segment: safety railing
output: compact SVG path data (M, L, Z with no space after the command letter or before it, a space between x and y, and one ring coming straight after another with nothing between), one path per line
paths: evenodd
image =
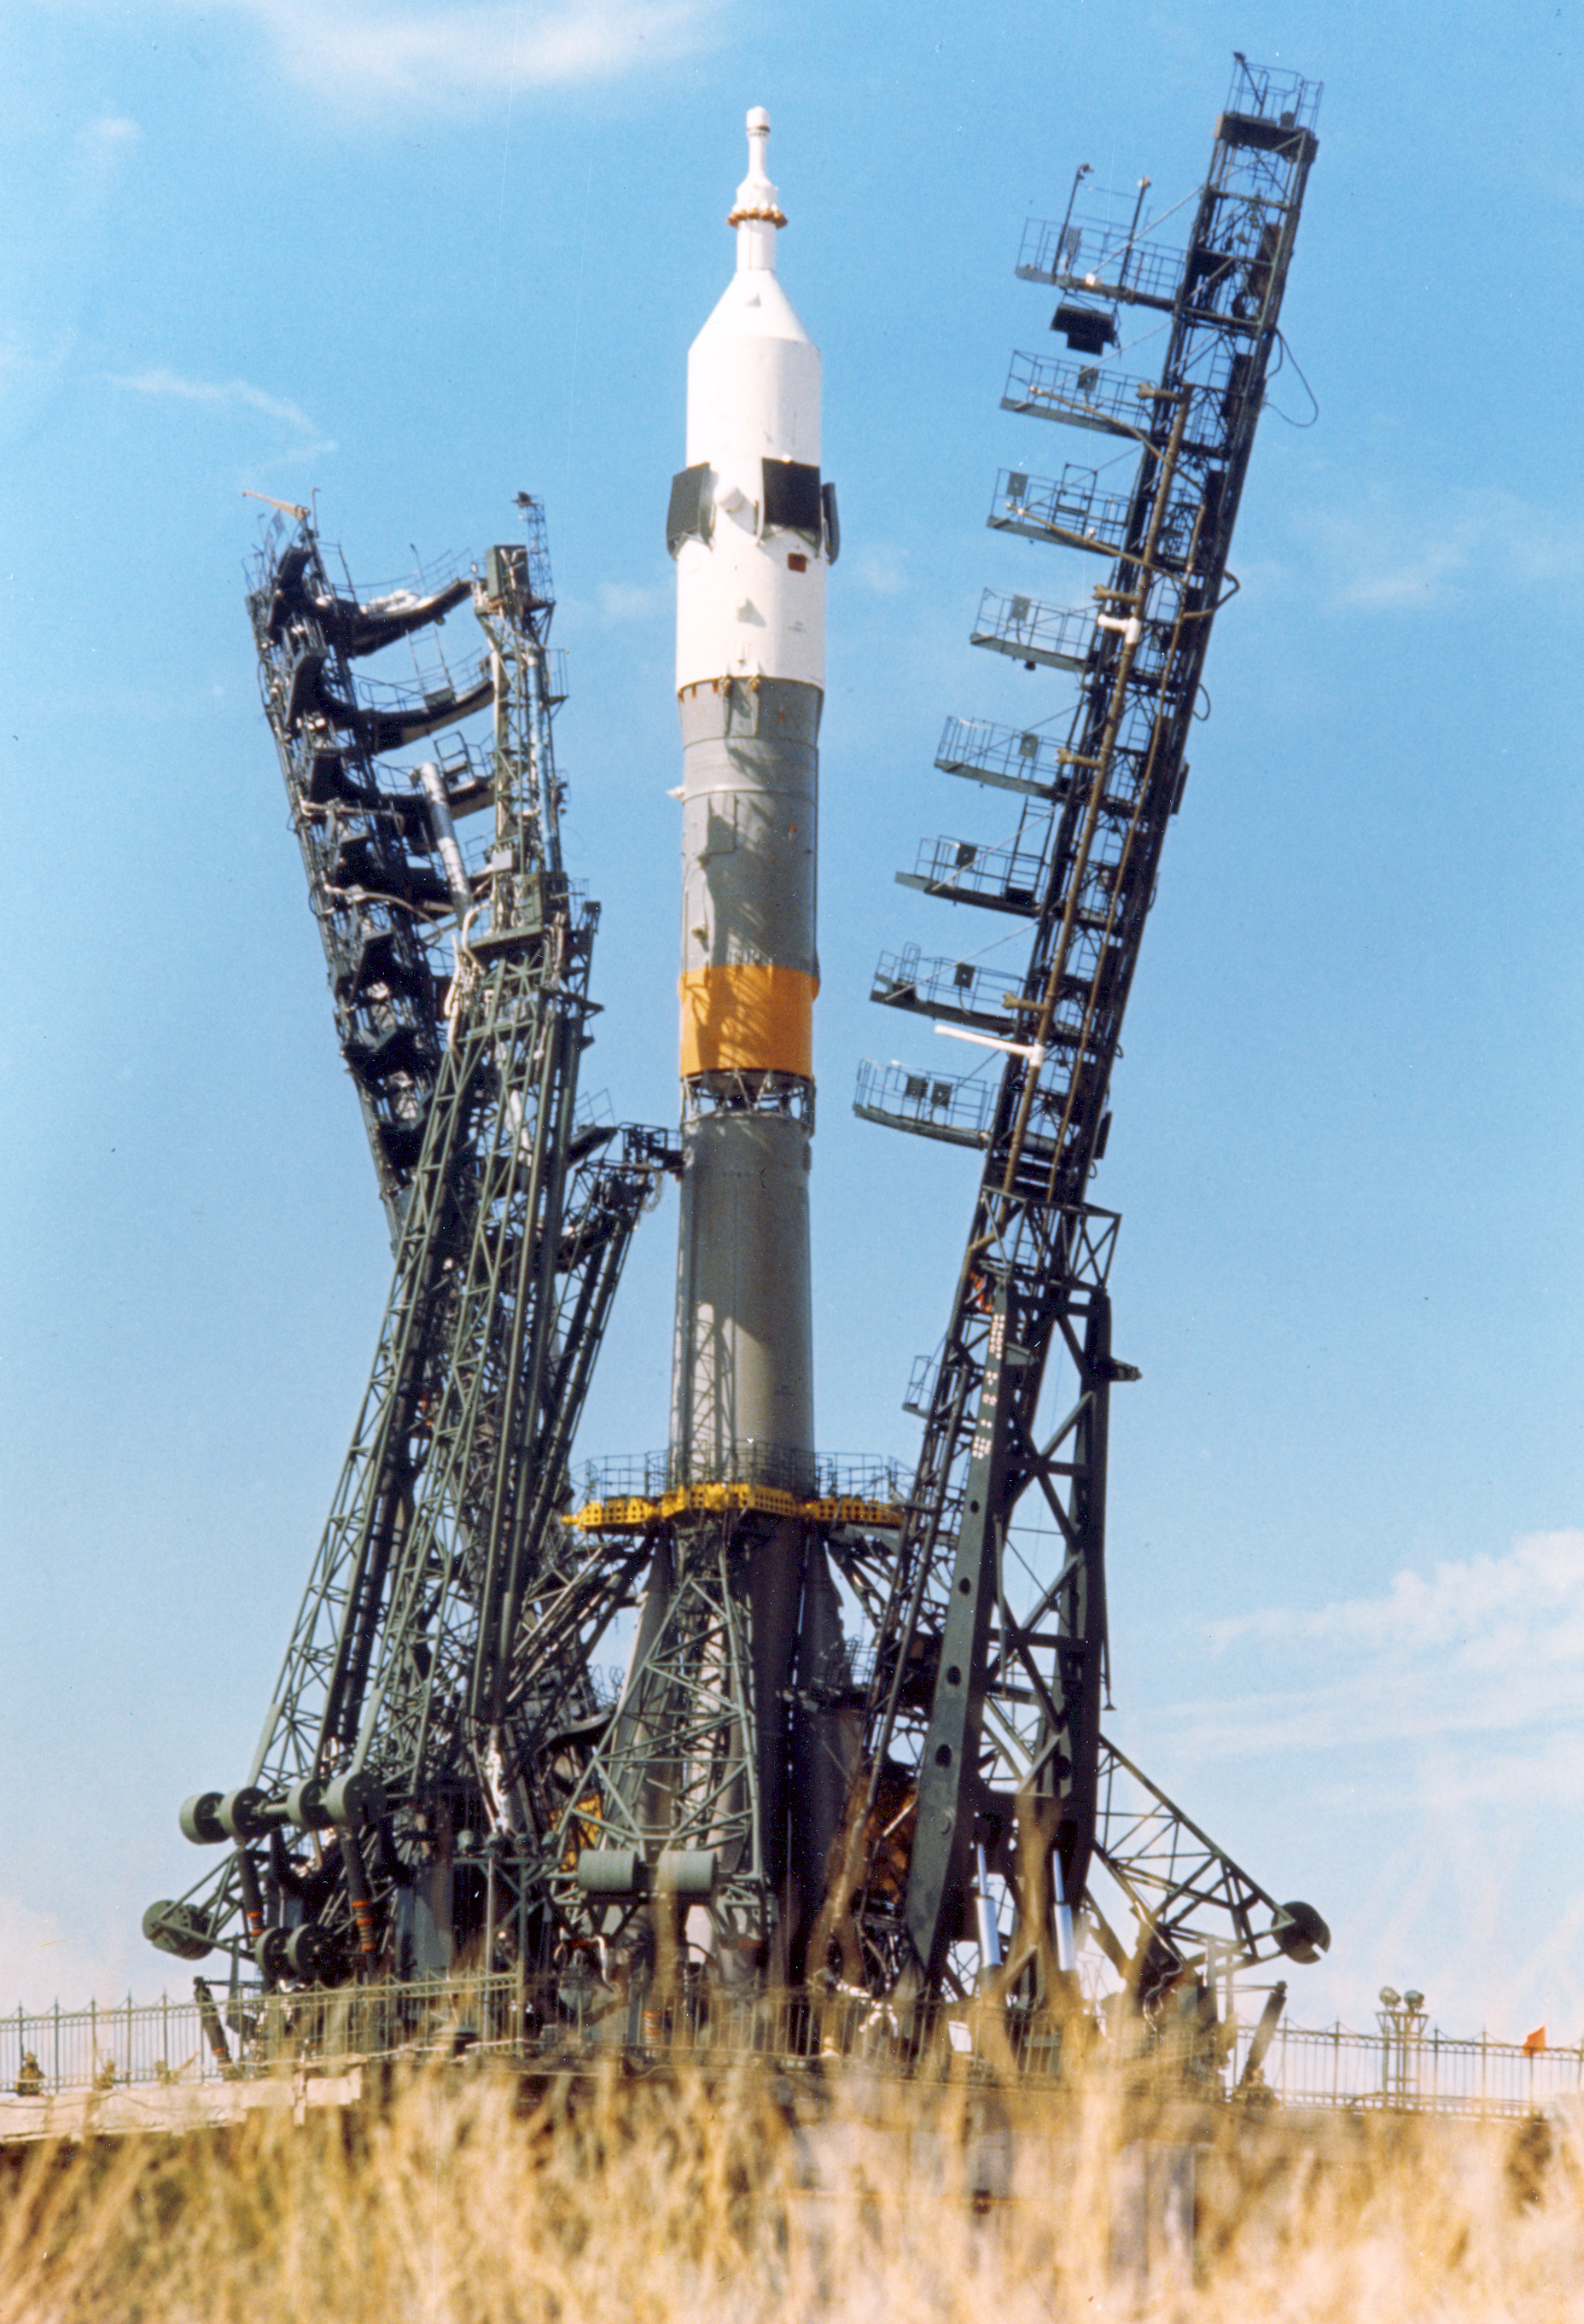
M1029 539L1108 553L1120 551L1127 540L1131 503L1126 496L1101 492L1095 471L1067 464L1059 478L1041 478L1020 470L999 470L988 520L990 529L1016 533Z
M939 770L997 787L1053 798L1063 794L1072 774L1060 755L1064 745L1057 736L1037 730L1016 729L985 720L963 720L953 715L947 718L934 762Z
M1147 435L1157 392L1155 383L1097 363L1018 351L1012 355L1001 407L1024 416L1045 417L1135 438Z
M860 1065L852 1110L862 1118L951 1143L981 1147L986 1143L999 1081L921 1073L895 1061L886 1065L864 1059Z
M929 894L1029 916L1036 913L1045 868L1043 853L1012 844L991 846L950 837L921 840L913 872L898 874L898 883L917 888Z
M1175 407L1152 385L1094 362L1017 351L1012 355L1001 407L1023 416L1036 416L1139 441L1148 438L1153 429L1156 440L1164 441ZM1229 355L1219 347L1205 359L1205 373L1187 383L1188 406L1183 441L1189 449L1220 441L1223 403L1229 383Z
M1057 609L1021 595L1008 595L986 588L970 637L971 643L1023 660L1028 667L1044 666L1078 670L1087 668L1097 636L1095 616L1092 609Z
M31 2014L21 2008L0 2021L0 2105L5 2096L37 2098L69 2089L111 2089L129 2084L192 2083L220 2079L223 2067L205 2029L205 2015L224 2027L224 2006L161 1998L156 2003L135 2003L130 1996L124 2004L64 2010L57 2004L50 2012Z
M747 1440L732 1443L718 1454L684 1456L672 1448L635 1455L603 1456L579 1465L574 1473L577 1496L583 1502L606 1502L626 1499L655 1499L690 1484L741 1484L797 1494L805 1499L894 1501L898 1498L902 1479L898 1463L883 1456L842 1452L818 1453Z
M1358 2110L1398 2109L1481 2116L1526 2115L1584 2092L1584 2049L1560 2049L1448 2036L1434 2029L1372 2034L1298 2027L1281 2024L1260 2068L1263 2083L1285 2103L1293 2106L1335 2106ZM1237 2056L1239 2070L1247 2059L1250 2030L1239 2027Z
M592 1939L550 1975L465 1974L436 1980L267 1992L255 1984L199 1988L202 1997L13 2015L0 2019L0 2139L16 2102L136 2086L203 2086L280 2072L333 2073L379 2061L426 2064L489 2054L526 2069L577 2068L617 2051L659 2061L850 2060L897 2075L968 2070L1033 2085L1060 2077L1063 2037L1059 2020L1003 2011L986 1999L953 2004L921 2039L883 1999L854 1992L722 1995L694 1987L668 1994L643 1973L627 1978ZM1245 2075L1254 2028L1239 2023L1219 2070L1211 2046L1188 2030L1102 2043L1089 2053L1155 2089L1182 2088L1205 2098L1258 2095L1294 2107L1416 2111L1477 2117L1521 2117L1584 2095L1584 2051L1446 2036L1435 2029L1377 2033L1280 2025L1255 2077Z
M1140 302L1171 304L1183 269L1182 250L1136 239L1128 225L1091 211L1074 212L1064 223L1030 219L1024 229L1016 270L1018 279Z
M1012 1038L1027 1028L1017 1003L1019 996L1008 989L1012 973L1004 965L923 956L917 945L907 945L899 953L883 952L873 974L870 999L876 1002L942 1018L983 1025Z
M1294 72L1250 63L1240 52L1237 52L1227 100L1227 110L1275 121L1282 127L1313 127L1324 84L1307 80Z

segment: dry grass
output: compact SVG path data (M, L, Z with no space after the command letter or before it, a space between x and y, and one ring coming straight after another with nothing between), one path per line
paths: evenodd
M1584 2318L1584 2172L1570 2131L1320 2117L1165 2115L1144 2125L1099 2083L1058 2105L958 2086L935 2089L857 2083L822 2092L760 2075L727 2083L608 2080L528 2100L507 2078L428 2078L356 2119L261 2115L233 2134L14 2155L0 2182L0 2324L674 2324L972 2319L981 2324L1094 2315L1241 2320ZM1191 2166L1199 2213L1194 2253L1183 2238Z

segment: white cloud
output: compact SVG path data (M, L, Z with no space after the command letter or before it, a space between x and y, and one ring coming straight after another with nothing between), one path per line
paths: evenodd
M382 0L216 0L266 32L284 71L324 101L343 107L385 110L463 105L515 92L613 78L640 67L668 63L705 44L719 0L462 0L462 5L382 5ZM205 0L206 13L216 14L216 0Z
M295 402L274 397L245 382L216 383L190 380L162 367L153 367L134 375L112 375L111 385L151 397L173 399L229 409L246 408L284 422L310 436L318 434L315 423Z
M854 560L852 570L859 585L871 594L882 596L894 596L904 593L909 586L907 549L879 542L865 549Z
M1123 1745L1262 1877L1316 1899L1337 1940L1330 1961L1294 1988L1295 2022L1368 2021L1368 1998L1382 1981L1423 1986L1443 2028L1464 2033L1486 2024L1509 2036L1545 2021L1576 2027L1584 2011L1584 1919L1569 1840L1584 1812L1584 1528L1561 1528L1520 1536L1507 1552L1398 1572L1381 1591L1312 1609L1275 1607L1206 1627L1194 1697L1150 1704L1127 1720Z
M1501 1612L1515 1613L1528 1624L1548 1623L1560 1614L1584 1620L1584 1530L1569 1528L1522 1536L1506 1555L1438 1564L1429 1580L1408 1569L1397 1573L1385 1597L1340 1601L1318 1609L1268 1609L1211 1625L1211 1636L1219 1648L1248 1636L1268 1640L1285 1637L1397 1647L1444 1646L1463 1642Z
M1523 1536L1506 1555L1439 1564L1428 1577L1406 1570L1377 1598L1342 1600L1317 1609L1270 1609L1211 1626L1210 1641L1232 1677L1244 1654L1258 1670L1256 1688L1163 1711L1197 1758L1433 1744L1442 1753L1436 1783L1477 1784L1483 1797L1499 1799L1507 1782L1507 1756L1521 1744L1524 1765L1553 1799L1584 1798L1584 1531L1570 1528ZM1453 1767L1476 1742L1463 1775Z
M81 145L109 151L124 149L141 143L143 134L139 124L124 115L106 115L87 124L78 134L78 141Z
M1539 619L1545 608L1543 591L1578 583L1584 575L1584 557L1576 520L1566 512L1545 512L1497 488L1456 489L1416 500L1377 494L1348 510L1311 510L1302 521L1322 594L1333 609L1386 614L1447 611L1499 591L1506 596L1520 591Z

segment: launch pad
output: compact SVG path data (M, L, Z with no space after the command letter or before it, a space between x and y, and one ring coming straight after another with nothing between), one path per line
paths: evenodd
M371 1383L247 1780L187 1803L183 1831L225 1854L206 1879L144 1916L153 1943L195 1961L217 1950L260 1981L260 2024L319 1993L409 1986L465 1968L584 2024L590 1990L629 2043L778 1995L816 2049L837 2021L916 2054L971 2004L1019 2057L1085 2017L1078 1947L1103 1959L1151 2038L1204 2056L1235 1974L1319 1956L1330 1936L1312 1906L1278 1903L1106 1739L1105 1521L1110 1390L1138 1375L1112 1353L1110 1276L1119 1222L1088 1191L1110 1135L1110 1083L1217 615L1315 142L1316 86L1239 61L1183 245L1156 241L1144 203L1094 198L1080 168L1062 219L1028 227L1017 272L1054 292L1062 353L1013 355L1002 409L1105 438L1135 465L1125 491L1082 466L999 472L990 526L1100 563L1102 578L1071 605L986 590L972 642L1064 686L1019 725L951 716L935 764L1017 802L1010 841L927 840L904 886L1027 927L1015 966L886 952L872 998L973 1053L963 1072L865 1062L854 1101L861 1118L975 1151L981 1177L941 1347L907 1386L923 1443L913 1471L817 1451L807 1186L814 1158L815 883L827 576L842 547L835 492L820 469L821 360L776 274L781 199L764 166L769 119L749 115L750 166L731 213L737 271L690 354L686 447L665 517L677 573L683 843L679 1132L595 1120L579 1096L598 916L563 865L552 719L562 696L542 509L523 495L524 543L491 548L475 569L378 595L335 586L311 519L271 527L248 596L262 687L396 1260ZM576 1434L632 1233L669 1176L682 1189L669 1446L577 1476ZM1166 318L1159 375L1129 377L1110 355L1129 307ZM625 1677L612 1698L595 1655L630 1634ZM473 622L459 669L438 659L437 629ZM1047 1546L1030 1558L1015 1530L1027 1499ZM417 683L378 678L392 651L411 657Z

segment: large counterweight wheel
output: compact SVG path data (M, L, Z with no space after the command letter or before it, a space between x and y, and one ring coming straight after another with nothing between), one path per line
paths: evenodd
M272 1987L290 1972L288 1956L290 1932L278 1927L267 1929L256 1941L254 1946L255 1961L266 1985Z
M1329 1950L1331 1940L1329 1926L1315 1907L1299 1899L1284 1904L1273 1920L1272 1934L1279 1950L1287 1959L1301 1964L1313 1964Z
M189 1841L198 1845L216 1845L224 1841L228 1835L218 1816L224 1794L210 1790L191 1795L184 1803L180 1812L180 1824L183 1834Z
M305 1984L334 1982L340 1965L341 1948L333 1934L314 1922L301 1923L287 1934L284 1953L287 1973Z
M226 1837L244 1843L265 1838L274 1820L263 1814L267 1795L260 1787L249 1785L233 1791L223 1797L217 1812L217 1819Z
M142 1926L144 1938L156 1947L182 1960L196 1960L205 1958L212 1950L207 1917L199 1908L170 1900L157 1900L143 1914Z

